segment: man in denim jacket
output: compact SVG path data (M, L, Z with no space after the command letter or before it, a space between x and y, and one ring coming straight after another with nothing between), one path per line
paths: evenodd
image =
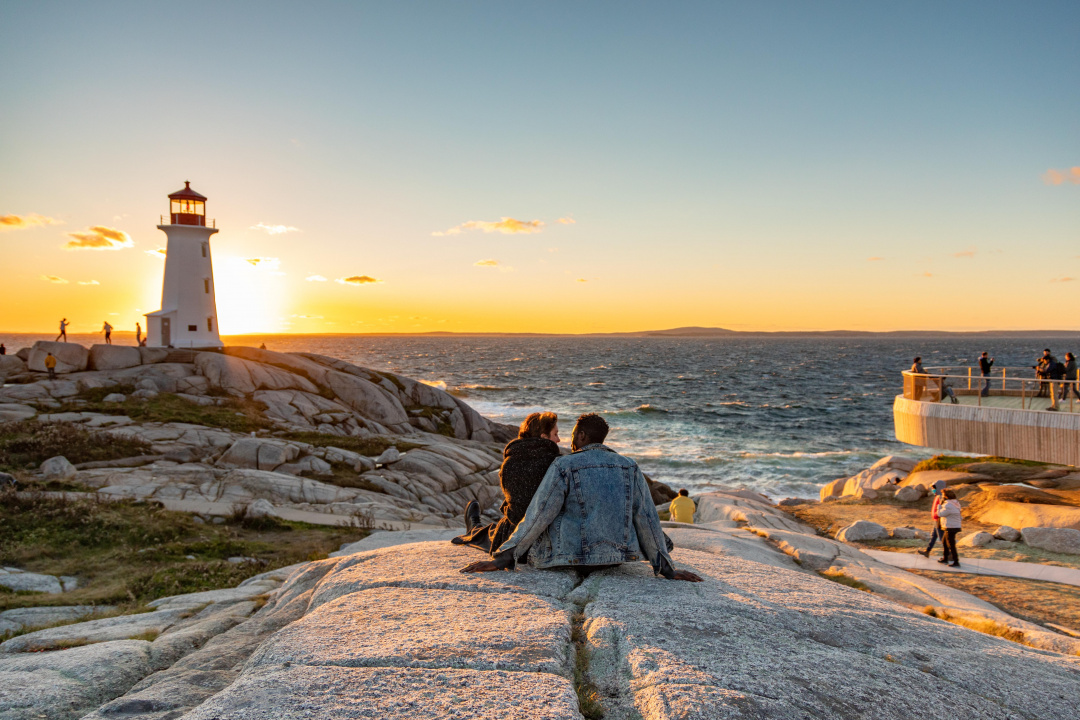
M651 561L654 573L668 579L698 582L702 579L691 572L675 570L667 552L659 518L643 475L635 462L616 453L602 444L609 426L598 414L587 414L580 417L574 429L571 455L560 457L549 467L522 520L490 561L480 561L463 568L461 572L481 572L513 568L526 554L531 565L538 568L573 567L586 571L644 559Z

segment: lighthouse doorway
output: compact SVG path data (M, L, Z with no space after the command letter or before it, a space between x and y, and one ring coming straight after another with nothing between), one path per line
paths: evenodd
M166 317L161 317L161 346L166 347L171 346L171 325L170 318Z

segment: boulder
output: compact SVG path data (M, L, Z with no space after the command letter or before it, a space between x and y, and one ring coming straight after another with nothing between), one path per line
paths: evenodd
M141 356L138 347L104 344L95 344L89 349L87 369L103 371L123 369L142 365Z
M236 440L218 460L217 464L223 467L246 468L261 470L273 470L279 466L295 459L300 451L296 446L276 441L247 437Z
M251 518L277 517L278 515L274 506L268 500L260 498L249 504L246 509L245 516Z
M389 447L374 460L377 465L388 465L400 461L403 455L398 451L396 447Z
M210 352L198 352L195 357L196 372L208 380L209 386L237 396L250 394L258 390L298 389L318 394L318 388L309 380L286 370L222 354Z
M125 402L127 398L124 394L118 393L110 393L103 398L101 402L110 403L121 403Z
M978 474L987 476L998 482L1009 483L1015 483L1024 482L1042 474L1046 469L1038 466L1030 466L1014 463L992 462L972 462L954 466L955 470Z
M150 399L158 396L160 392L155 389L141 388L131 393L131 398L144 399Z
M649 476L645 475L645 479L650 491L651 499L654 505L658 505L669 502L677 496L677 492L669 486L661 482L652 480Z
M17 351L14 355L20 359L24 362L28 362L33 348L24 347Z
M891 530L890 537L894 539L918 539L924 534L919 530L909 527L898 527Z
M27 368L26 363L18 357L13 355L2 355L0 358L0 382L1 384L6 376L26 372Z
M177 379L176 384L176 392L194 395L202 395L206 393L210 386L208 379L205 377L196 375L184 378Z
M820 500L825 501L827 498L840 497L842 494L844 486L847 481L847 478L840 478L825 484L820 490Z
M13 568L2 568L0 572L0 586L13 591L35 592L51 594L59 594L63 592L63 585L56 576L21 571Z
M165 362L170 352L166 348L146 347L139 347L138 350L140 357L141 364L146 365L155 364Z
M62 456L55 456L44 461L40 467L40 471L45 479L53 479L66 480L74 477L77 471L74 465Z
M56 373L63 374L83 371L87 369L89 354L86 348L74 343L37 341L31 350L27 364L30 370L38 372L47 372L44 362L47 354L51 353L57 360Z
M1000 526L995 529L992 534L994 538L1006 541L1013 542L1020 540L1021 534L1019 530L1009 526Z
M0 472L0 491L9 488L16 488L18 484L17 479L11 474L4 472Z
M1004 525L1016 528L1032 527L1049 528L1071 528L1080 530L1080 507L1065 505L1051 505L1026 502L1016 502L1001 500L991 500L977 505L977 509L972 517L982 523L989 525Z
M901 471L906 474L912 472L918 461L910 458L894 455L883 457L874 463L870 469L888 469Z
M873 500L879 498L879 492L876 490L866 486L859 486L852 495L858 499L862 499Z
M984 532L976 532L959 539L957 545L963 547L982 547L990 544L995 539L992 534Z
M1026 527L1021 530L1022 539L1027 545L1049 551L1059 553L1080 555L1080 530L1069 528L1035 527Z
M286 463L281 465L276 468L276 472L287 473L293 475L331 475L333 472L332 466L325 461L313 455L309 455L304 457L298 461L293 463Z
M852 524L841 529L836 535L836 539L842 542L860 542L864 541L884 539L889 537L889 531L883 526L873 522L860 520Z
M925 486L921 485L910 485L898 489L893 497L898 501L908 503L913 503L918 501L924 497L927 491Z

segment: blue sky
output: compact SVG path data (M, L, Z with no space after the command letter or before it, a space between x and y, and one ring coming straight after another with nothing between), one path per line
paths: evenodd
M155 220L185 178L206 195L223 231L215 240L215 270L266 311L246 313L239 299L220 309L223 330L359 332L379 330L630 330L695 324L751 329L1078 328L1080 187L1068 172L1080 162L1080 3L381 3L7 3L0 12L0 214L47 216L63 223L5 231L0 246L18 288L86 309L88 326L113 313L126 323L156 307L161 261L143 252L163 245ZM63 251L66 233L94 226L122 229L134 242L116 252ZM506 217L544 223L540 232L435 234L471 221L494 222ZM57 307L0 312L4 330L51 328ZM229 259L274 258L274 276L240 268L230 277ZM381 280L361 287L331 281L360 274ZM298 229L270 236L258 224ZM77 286L81 272L100 284Z

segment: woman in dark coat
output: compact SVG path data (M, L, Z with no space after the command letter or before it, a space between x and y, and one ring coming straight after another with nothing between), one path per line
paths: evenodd
M493 525L481 525L480 508L476 501L469 501L465 510L466 534L452 539L453 544L467 544L493 553L511 534L524 515L549 466L560 456L557 417L556 413L531 413L521 424L518 437L506 445L503 454L504 459L499 472L500 482L504 495L504 501L501 508L502 517Z

